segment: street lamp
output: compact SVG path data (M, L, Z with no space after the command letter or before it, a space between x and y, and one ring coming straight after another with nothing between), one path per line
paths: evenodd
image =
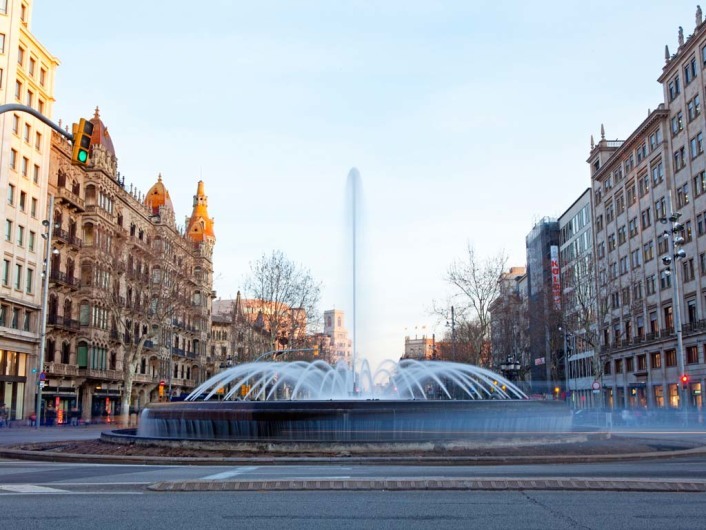
M680 213L672 212L669 218L660 218L660 222L665 225L670 224L669 228L664 231L662 237L669 241L669 253L661 258L665 268L663 272L665 277L670 277L673 273L672 290L672 302L674 318L674 324L677 340L677 354L680 376L677 382L680 400L680 408L687 411L686 394L687 387L684 381L684 377L688 382L688 377L685 372L685 364L682 334L680 280L678 267L676 267L676 261L686 258L686 253L682 247L685 242L684 238L681 234L685 229L683 224L679 223ZM673 262L675 264L673 272L671 266Z
M44 369L44 364L46 344L46 334L47 314L48 292L51 270L51 253L52 231L52 224L54 208L54 195L49 195L49 218L42 221L45 232L40 235L46 240L43 277L42 298L40 322L40 345L38 358L37 377L37 390L35 420L35 426L38 430L41 422L42 392L42 387L44 383L41 379Z
M454 306L451 306L451 320L450 325L447 320L446 326L451 328L452 348L452 361L456 363L456 344L455 321L455 311Z

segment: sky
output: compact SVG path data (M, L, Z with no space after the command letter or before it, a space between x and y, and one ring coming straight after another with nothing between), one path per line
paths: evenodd
M452 261L464 257L468 243L483 257L505 252L509 265L525 265L525 237L539 218L560 216L590 184L588 158L591 134L598 140L603 122L608 140L625 138L664 99L657 79L664 64L664 44L674 53L680 24L687 36L693 31L696 3L682 0L492 1L339 0L245 1L124 0L117 2L34 0L31 32L61 61L56 77L53 119L68 123L93 116L95 106L110 131L124 180L146 193L161 172L180 221L189 215L198 180L203 179L215 226L214 287L220 298L234 298L255 260L278 249L323 283L320 309L351 309L346 177L353 166L360 171L362 186L357 335L359 354L373 361L402 356L405 336L444 335L445 322L432 314L433 301L444 301L453 293L444 278Z

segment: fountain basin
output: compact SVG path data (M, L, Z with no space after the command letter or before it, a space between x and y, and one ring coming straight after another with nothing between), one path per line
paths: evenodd
M570 409L562 402L521 400L379 400L302 401L221 401L183 402L151 405L143 411L137 433L137 438L214 441L249 442L336 442L340 443L439 442L460 441L482 437L488 439L516 434L540 436L571 432L571 419Z

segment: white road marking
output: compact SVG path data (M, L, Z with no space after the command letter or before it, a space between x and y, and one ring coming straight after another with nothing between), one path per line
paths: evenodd
M30 493L35 494L39 493L43 494L52 493L54 494L59 493L68 493L64 490L29 484L14 484L12 485L0 485L0 490L2 490L13 493Z
M259 468L252 466L247 466L245 467L239 467L232 470L203 477L199 480L221 480L233 477L241 474L250 472Z

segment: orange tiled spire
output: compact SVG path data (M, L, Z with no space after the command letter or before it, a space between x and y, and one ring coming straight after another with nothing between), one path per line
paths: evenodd
M215 243L215 235L213 227L214 223L213 219L209 217L207 207L207 197L205 194L203 181L199 181L196 195L194 196L193 211L187 227L187 237L192 241L196 243L207 242Z

